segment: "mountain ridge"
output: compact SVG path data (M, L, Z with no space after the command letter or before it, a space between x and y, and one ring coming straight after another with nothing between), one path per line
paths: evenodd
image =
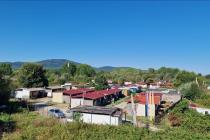
M17 69L21 67L23 64L28 63L37 63L43 65L44 68L49 69L57 69L61 68L64 64L69 62L72 63L77 64L75 65L83 64L81 63L80 63L66 59L46 59L44 60L37 61L31 62L24 61L8 62L0 62L0 63L4 63L11 64L13 69ZM104 71L108 72L116 69L123 69L121 68L125 69L130 68L132 67L121 67L107 66L103 66L101 67L93 67L98 71Z

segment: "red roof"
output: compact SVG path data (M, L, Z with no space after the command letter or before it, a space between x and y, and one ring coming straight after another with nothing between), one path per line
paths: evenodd
M146 94L144 93L140 93L140 94L135 96L134 98L135 102L142 104L146 104L147 100L146 102L147 98L146 100ZM153 93L154 95L154 104L159 105L162 99L162 94L160 93ZM149 97L148 101L149 105L150 104L150 100L149 99L153 97L150 96L149 95L152 95L150 94L147 96L149 96ZM131 101L132 100L128 100L129 104Z
M83 98L84 96L84 98L93 100L98 99L104 97L108 95L112 95L120 92L122 90L116 89L111 89L107 90L103 90L92 92L87 93L85 94L81 94L73 97L78 98Z
M68 95L75 96L80 94L85 93L93 92L95 90L83 88L82 89L78 89L66 90L63 92L64 95Z

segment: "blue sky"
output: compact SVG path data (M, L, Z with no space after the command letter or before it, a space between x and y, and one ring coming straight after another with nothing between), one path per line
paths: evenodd
M115 66L130 66L143 69L152 67L157 68L162 66L171 67L176 67L192 71L200 72L204 74L210 73L210 2L206 1L199 2L197 1L187 1L183 2L177 1L173 1L169 2L165 1L132 1L120 0L99 2L93 1L73 1L69 2L64 0L60 1L53 0L53 1L46 0L43 2L39 0L29 1L0 1L0 61L34 61L53 58L63 58L96 66L104 66L108 65Z

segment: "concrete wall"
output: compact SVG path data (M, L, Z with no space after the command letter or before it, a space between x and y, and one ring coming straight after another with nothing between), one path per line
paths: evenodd
M53 95L52 90L45 90L47 93L47 97L52 97Z
M86 113L82 113L81 118L83 121L83 122L88 123L96 124L105 125L113 125L117 126L117 125L121 124L121 122L122 118L120 117L114 117L107 115L91 114Z
M136 104L136 112L137 116L141 116L145 117L146 115L146 107L145 106L147 105L143 104ZM155 117L156 110L156 106L153 104L149 104L148 107L148 116L153 117Z
M92 100L84 100L84 105L91 106L95 105L94 104L94 101Z
M52 102L59 103L63 103L64 102L63 99L63 93L61 92L55 92L51 94L53 94L52 97L53 95L52 100Z
M21 90L23 91L16 91L15 96L15 98L19 99L26 98L24 99L29 99L30 97L30 92L26 90Z
M71 101L71 108L77 107L78 106L83 105L83 99L81 98L72 98Z
M196 108L196 110L197 112L202 114L205 115L209 114L210 116L210 109L204 108Z
M146 115L145 112L145 105L143 104L136 104L136 112L137 116L145 116Z
M63 95L63 102L66 103L70 104L70 96L66 95Z

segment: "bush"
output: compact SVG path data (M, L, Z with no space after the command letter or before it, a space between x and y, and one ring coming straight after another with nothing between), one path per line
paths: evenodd
M183 85L180 87L181 94L186 98L193 101L196 99L200 98L203 93L202 89L200 89L196 83L187 83Z
M168 117L168 119L170 122L171 126L175 127L176 126L180 126L182 121L181 122L181 118L176 115L172 113L170 113Z

